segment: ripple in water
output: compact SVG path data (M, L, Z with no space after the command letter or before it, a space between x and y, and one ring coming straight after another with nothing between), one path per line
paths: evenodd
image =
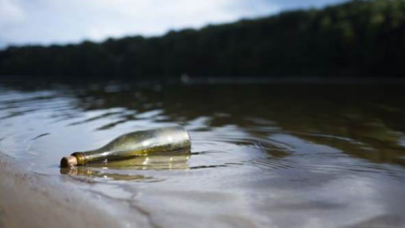
M364 226L380 219L396 218L395 227L405 226L403 219L405 208L404 177L405 125L403 121L405 95L399 85L376 86L372 85L257 85L253 84L243 85L153 85L146 83L139 85L102 83L87 86L73 85L54 85L37 88L22 84L4 84L0 89L0 150L22 162L32 171L54 177L67 174L74 186L118 202L125 201L149 213L159 227L205 227L209 224L218 227L320 227L337 227ZM112 163L80 167L74 170L63 170L58 167L60 158L75 151L83 151L98 148L117 136L132 131L172 125L174 123L181 124L189 130L192 140L191 153L163 156L150 156Z

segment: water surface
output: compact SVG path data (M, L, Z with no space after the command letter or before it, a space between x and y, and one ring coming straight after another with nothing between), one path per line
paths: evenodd
M405 227L405 93L402 84L335 83L331 84L279 83L254 84L204 83L190 84L118 83L70 84L50 84L35 86L31 83L2 83L0 87L0 151L13 157L34 172L53 177L68 175L72 185L143 211L155 227L366 227L382 225L389 227ZM133 131L173 125L182 124L190 133L192 140L191 155L152 156L114 164L89 166L67 171L59 168L60 158L73 152L95 149L104 145L117 136Z

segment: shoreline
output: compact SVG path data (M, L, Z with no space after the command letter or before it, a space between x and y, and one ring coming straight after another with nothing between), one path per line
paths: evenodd
M140 212L129 210L116 202L99 196L78 188L68 183L68 176L59 178L30 172L12 158L0 152L0 227L5 228L32 228L55 227L63 228L78 227L96 227L100 228L107 227L151 227L147 217Z

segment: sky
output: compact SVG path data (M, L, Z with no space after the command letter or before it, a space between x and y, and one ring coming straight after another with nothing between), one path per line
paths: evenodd
M110 37L117 38L132 35L154 36L163 34L171 30L178 30L184 28L200 28L209 24L217 24L231 22L244 18L251 18L275 14L281 11L299 8L319 7L340 2L344 0L0 0L0 47L12 45L40 44L44 45L55 44L76 43L84 40L101 41Z

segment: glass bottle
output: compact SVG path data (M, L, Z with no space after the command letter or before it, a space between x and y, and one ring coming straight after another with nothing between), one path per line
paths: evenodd
M182 127L176 126L174 127L168 127L142 131L133 132L120 136L101 148L94 150L82 152L76 152L67 157L63 157L61 161L61 167L70 167L78 165L85 165L89 163L93 163L102 162L107 163L108 161L126 159L141 156L145 156L153 154L159 154L167 152L173 152L188 149L191 147L190 137L187 131Z
M107 178L117 180L134 180L146 178L151 178L149 177L145 177L136 173L128 173L122 174L116 171L121 169L130 170L188 170L189 166L188 162L190 158L190 152L187 148L186 150L181 150L174 153L166 153L163 155L141 156L128 159L121 160L108 162L108 164L100 163L89 164L85 166L78 166L74 168L66 167L60 167L60 174L65 174L77 176L98 177L103 178Z

